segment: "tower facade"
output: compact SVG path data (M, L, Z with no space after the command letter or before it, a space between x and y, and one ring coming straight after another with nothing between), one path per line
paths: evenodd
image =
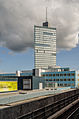
M56 66L56 28L54 28L48 27L48 23L47 22L42 24L44 25L42 26L34 26L34 68L36 69L43 68L48 69L46 68L50 67Z

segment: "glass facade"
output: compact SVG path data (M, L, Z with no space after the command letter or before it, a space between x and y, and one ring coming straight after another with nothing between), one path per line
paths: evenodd
M34 63L35 69L43 68L47 68L51 66L55 66L56 64L56 28L52 28L41 26L34 26Z

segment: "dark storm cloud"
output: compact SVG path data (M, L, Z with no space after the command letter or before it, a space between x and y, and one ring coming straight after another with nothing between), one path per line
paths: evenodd
M33 48L33 26L36 25L41 25L41 24L45 19L45 8L47 5L48 9L48 20L51 27L56 27L57 29L57 50L59 50L64 49L69 50L77 46L78 42L78 38L76 38L77 34L79 30L79 25L78 27L79 21L79 13L78 15L79 9L79 1L77 0L0 0L0 46L5 47L15 52L21 52L27 50L28 46L29 47Z

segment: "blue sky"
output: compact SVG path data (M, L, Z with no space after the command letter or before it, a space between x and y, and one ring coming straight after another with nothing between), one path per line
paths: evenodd
M48 12L48 18L49 26L57 29L57 37L56 41L57 51L61 51L58 53L57 54L57 65L59 65L63 67L69 66L70 67L73 69L79 69L78 67L79 55L78 53L79 49L79 40L77 36L78 36L79 30L79 0L0 0L0 72L14 72L17 70L23 70L30 69L34 68L34 55L33 51L34 33L34 25L40 25L40 27L45 20L46 16L46 6L48 9L47 14ZM62 52L61 50L62 48Z
M33 69L34 67L34 50L32 49L31 48L26 51L27 52L21 53L11 53L11 51L6 48L0 48L0 72L15 72L17 70L24 70ZM73 50L67 51L61 51L58 53L57 54L57 65L61 66L62 67L71 67L69 68L78 70L79 68L79 51L78 53L79 49L79 44L77 47L72 49Z
M79 44L77 47L72 49L73 50L67 51L62 51L59 53L57 53L57 65L59 65L63 67L70 67L72 69L79 70Z
M21 70L31 69L35 66L33 66L34 64L33 60L34 58L34 54L33 56L34 52L33 54L33 49L28 49L26 52L22 53L11 53L9 52L11 51L6 48L0 48L0 72L16 72L14 71L19 70L23 71Z

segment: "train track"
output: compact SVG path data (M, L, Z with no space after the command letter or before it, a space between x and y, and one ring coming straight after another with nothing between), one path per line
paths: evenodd
M78 95L73 95L75 96L72 96L62 99L59 101L57 101L49 105L46 105L46 106L34 111L27 114L25 114L17 118L18 119L48 119L48 117L49 117L57 112L67 106L73 102L78 99ZM71 119L72 118L68 117L70 115L66 115L65 116L65 112L64 115L61 114L58 118L55 119L66 119L66 117L67 116L67 119ZM60 117L64 116L65 118L60 118Z
M77 108L75 108L77 109L73 111L66 119L79 119L79 107Z

